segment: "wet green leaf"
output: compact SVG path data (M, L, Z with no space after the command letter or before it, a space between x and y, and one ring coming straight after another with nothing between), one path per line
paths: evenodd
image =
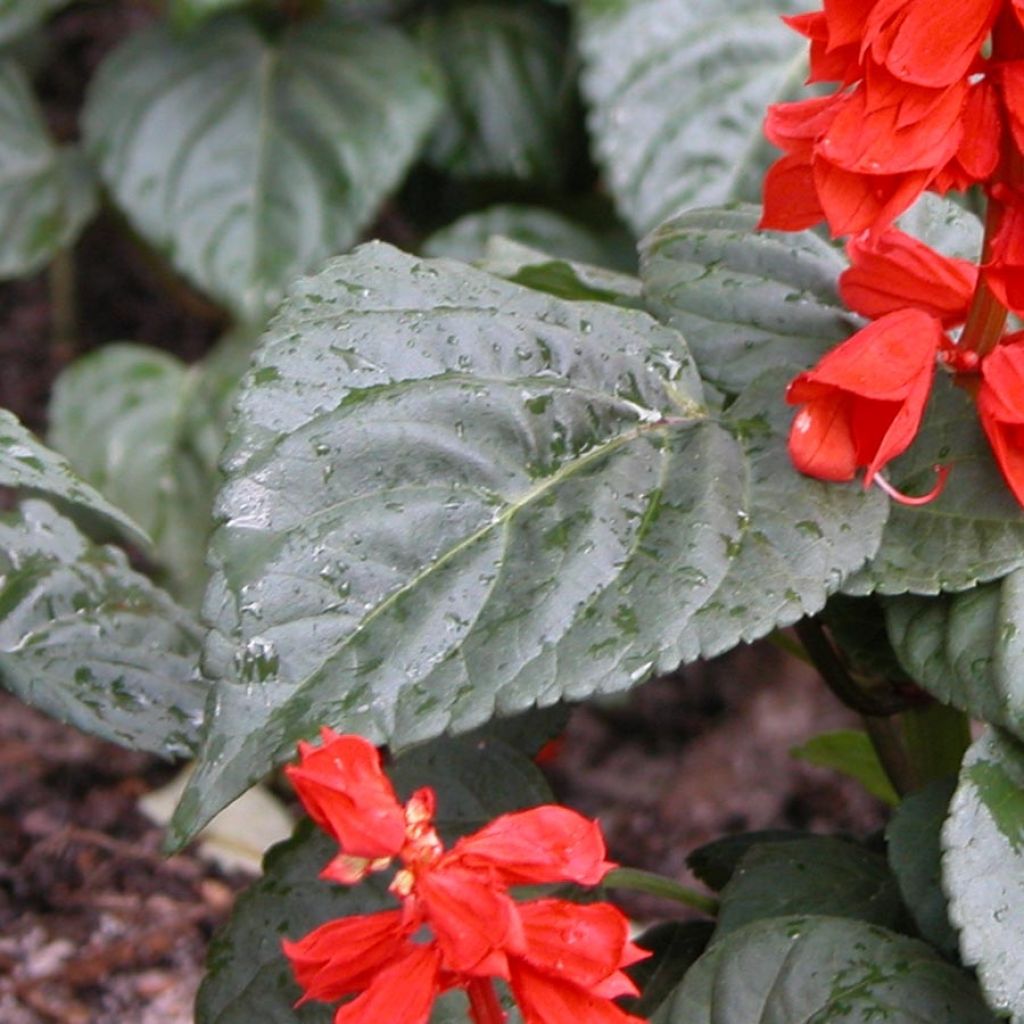
M14 61L4 59L0 64L0 279L25 275L41 268L60 250L72 244L95 210L96 200L94 178L76 147L56 145L50 136L26 75ZM0 0L0 32L3 24L2 4ZM33 5L39 6L39 0L32 0Z
M483 3L457 5L421 20L417 35L444 74L448 104L428 143L424 157L432 164L458 177L515 179L556 188L565 178L574 117L578 109L563 21L542 6L519 0L517 4Z
M456 263L421 260L372 244L302 284L269 333L241 392L238 423L228 453L207 610L214 628L207 651L210 671L221 679L206 750L176 823L182 837L325 722L401 745L529 708L629 688L657 671L757 636L821 607L830 591L872 551L885 513L884 498L798 476L789 467L778 430L780 382L769 382L736 403L722 425L711 419L681 336L640 313L603 303L563 301Z
M967 753L942 835L943 854L943 884L949 898L949 918L960 934L960 952L965 965L975 968L990 1006L1017 1024L1024 1020L1024 946L1020 940L1024 929L1024 747L1007 735L994 730L979 738Z
M714 942L757 920L795 914L814 914L855 919L893 929L899 928L905 917L896 882L884 858L853 842L826 836L806 836L777 843L756 843L744 856L722 891Z
M85 116L86 139L107 186L138 230L199 286L247 320L257 321L279 300L288 282L329 256L347 249L408 169L441 106L435 73L415 47L395 30L379 25L357 25L328 20L300 22L271 44L243 17L227 16L181 38L160 24L131 36L103 64L93 82Z
M263 877L238 899L230 922L210 946L206 974L196 1002L197 1024L287 1024L331 1021L334 1008L314 1003L297 1012L292 1008L300 993L280 948L281 938L299 939L317 926L335 918L394 908L397 904L378 874L359 886L345 887L322 881L316 876L337 851L335 843L303 822L291 840L272 849L265 860ZM403 799L415 788L430 786L437 792L439 816L448 840L472 831L500 814L549 801L550 795L538 771L527 759L498 741L480 738L471 741L446 739L411 752L397 761L392 776ZM461 995L440 1003L432 1020L463 1024L467 1019Z
M690 921L686 922L664 922L645 931L635 941L641 948L651 951L652 957L635 965L628 972L642 992L641 997L628 1007L629 1012L646 1019L663 1003L682 980L685 974L707 947L714 929L710 922Z
M148 545L148 539L142 529L123 512L108 501L92 487L75 474L65 458L42 444L7 410L0 409L0 486L38 492L68 503L88 513L96 514L113 523L130 538L143 545Z
M705 378L724 390L735 394L768 368L786 366L803 370L856 330L861 322L841 305L835 281L847 264L840 253L812 232L785 234L755 231L759 210L749 207L692 211L665 222L643 241L641 248L641 274L647 306L659 319L684 333Z
M766 105L796 96L805 75L806 41L783 24L778 16L806 9L798 0L642 0L579 0L578 7L580 45L584 62L582 89L590 105L590 126L597 156L622 215L638 233L644 233L680 210L719 204L737 199L759 200L764 169L778 155L761 136Z
M197 675L202 631L167 595L130 568L121 550L93 545L47 503L28 500L18 512L0 517L0 680L5 687L30 704L85 731L124 746L172 756L188 755L196 748L207 688Z
M657 1024L785 1024L841 1021L853 1024L922 1024L996 1024L969 975L941 958L926 944L850 918L795 916L766 919L744 927L711 946L652 1020Z

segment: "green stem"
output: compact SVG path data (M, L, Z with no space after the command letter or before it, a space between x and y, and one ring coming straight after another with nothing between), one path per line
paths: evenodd
M897 718L866 715L863 718L864 727L881 764L894 790L901 797L918 789L921 784L914 765L904 741L904 736Z
M607 874L602 881L603 887L618 888L642 892L675 901L711 916L718 914L719 905L718 900L656 873L630 868L617 868Z
M983 272L979 274L972 301L960 340L960 347L978 353L979 357L986 355L997 345L1005 327L1008 311L999 301L991 290ZM991 257L992 242L999 228L1003 214L1002 204L989 196L985 224L985 232L980 263L987 263Z
M969 717L962 712L936 702L920 708L908 710L902 717L904 745L918 784L922 786L931 781L957 774L964 755L971 741Z
M787 634L781 630L776 629L766 638L774 646L806 664L813 666L813 662L804 647L799 643L795 641Z
M77 329L77 305L75 267L73 251L69 248L63 248L57 252L49 266L48 272L49 294L51 310L51 343L62 359L70 358L76 349Z

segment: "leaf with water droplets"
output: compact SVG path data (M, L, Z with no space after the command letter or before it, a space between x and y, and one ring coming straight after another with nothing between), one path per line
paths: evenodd
M7 410L0 409L0 486L38 492L71 504L89 513L94 513L115 524L130 538L143 545L148 545L149 541L144 532L122 511L110 503L91 486L76 475L63 457L42 444Z
M779 392L766 385L737 404L724 425L711 420L684 341L643 313L600 302L568 302L453 262L419 260L381 245L368 245L300 285L271 329L242 390L213 545L214 572L204 607L212 625L205 666L219 679L206 750L175 823L182 838L324 723L401 745L529 708L629 688L661 670L820 608L828 592L872 552L886 504L880 496L800 478L788 468L774 416Z
M969 974L944 960L926 944L854 919L822 916L770 917L737 930L711 946L651 1020L657 1024L782 1024L841 1021L901 1024L996 1024Z
M93 82L85 114L86 141L114 198L145 237L164 251L179 270L246 320L257 321L279 300L289 280L350 246L388 193L399 184L441 107L436 73L418 50L399 32L386 26L320 18L301 22L271 41L242 16L225 16L184 37L162 24L132 35L104 63Z
M319 872L337 852L336 844L304 823L290 840L270 850L264 862L264 875L237 900L230 922L210 946L206 973L196 1001L196 1024L294 1024L295 1020L330 1022L334 1009L323 1005L303 1007L298 1014L293 1006L301 994L280 948L281 938L296 940L328 920L397 907L380 874L353 888L320 881ZM438 797L438 820L447 843L500 815L551 800L542 775L527 758L493 738L479 737L430 743L397 759L391 775L403 800L419 787L432 786ZM432 1022L468 1022L461 995L437 1010Z
M40 269L59 251L73 243L95 209L96 192L94 179L80 152L73 146L57 146L49 135L44 116L35 99L27 75L14 60L2 60L0 64L0 278L18 277ZM0 9L0 35L4 15ZM30 0L37 7L41 0Z
M120 745L175 757L194 752L206 696L206 684L199 679L198 664L202 633L198 625L163 592L130 568L121 550L93 545L47 503L27 500L19 512L3 515L0 524L0 681L17 696L49 714Z
M580 44L584 64L582 89L591 109L589 121L597 158L605 170L605 179L624 217L640 235L682 209L714 205L738 199L758 200L764 171L777 154L763 138L762 125L766 104L795 96L805 75L806 41L782 23L779 15L801 12L807 6L797 0L639 0L610 3L606 0L581 0L577 3Z
M974 743L966 755L943 832L943 884L949 898L949 920L960 933L960 953L965 964L976 969L983 990L992 1008L1018 1024L1024 1020L1024 946L1020 940L1024 930L1024 747L1008 735L992 729Z
M647 307L662 321L684 333L705 379L726 391L735 394L767 369L790 365L795 371L808 367L858 328L861 321L842 306L835 282L847 263L836 249L810 231L785 234L755 231L760 210L745 206L736 208L697 210L676 217L659 226L641 245L641 274Z

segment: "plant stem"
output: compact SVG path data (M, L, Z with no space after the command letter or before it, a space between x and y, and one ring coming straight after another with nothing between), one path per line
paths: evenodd
M604 887L627 889L646 893L675 901L711 916L718 914L719 905L718 900L656 873L630 868L617 868L606 875L602 882Z
M976 352L981 357L989 353L997 344L1005 326L1008 312L991 290L984 273L979 273L977 282L965 326L960 339L961 348ZM989 196L985 223L985 232L980 263L987 263L991 257L992 243L1003 217L1003 206L998 200Z
M904 745L913 768L918 786L922 786L933 780L957 774L963 757L971 741L969 720L967 715L953 708L937 703L932 703L924 707L908 710L902 717Z
M470 1002L471 1016L475 1024L505 1024L507 1017L499 1002L491 978L475 978L467 985L467 994Z
M73 251L67 247L58 251L51 262L48 271L49 294L51 309L51 345L62 361L71 357L75 351L77 335L77 304L75 267Z
M865 730L893 788L901 798L921 787L921 782L904 741L904 736L899 722L896 718L865 715L863 719Z

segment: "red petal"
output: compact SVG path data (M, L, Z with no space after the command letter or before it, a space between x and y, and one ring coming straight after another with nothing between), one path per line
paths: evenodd
M793 464L799 472L824 480L847 481L854 477L857 466L856 450L850 426L851 399L837 390L827 397L808 402L795 417L789 434L788 449Z
M912 205L927 187L937 172L924 170L892 175L859 174L844 170L824 159L816 159L813 164L815 186L818 198L824 210L833 236L854 235L866 230L880 230L888 226Z
M380 755L374 746L359 736L337 734L325 727L322 731L322 745L318 747L305 743L299 743L300 764L286 768L286 772L306 810L317 824L336 839L345 855L373 859L397 855L405 840L404 812L390 783L381 770Z
M978 397L978 407L981 421L1003 476L1018 502L1024 506L1024 348L1016 345L1006 346L1000 345L982 363L982 383Z
M338 1009L334 1017L334 1024L427 1024L435 1000L439 992L440 955L434 946L411 946L405 955L377 974L369 988L361 995Z
M786 156L775 162L766 173L763 186L763 212L758 228L785 231L799 231L817 224L825 218L825 213L817 197L816 186L810 162L802 157Z
M977 281L978 267L965 260L945 257L918 240L895 228L890 228L878 235L854 238L846 247L852 266L839 277L840 292L846 306L865 316L875 319L907 307L919 309L939 319L948 327L962 322L966 317Z
M646 1024L641 1019L628 1014L605 997L545 973L522 961L512 963L511 987L522 1013L524 1024L612 1024Z
M504 883L510 885L570 881L585 885L595 885L616 865L605 860L606 847L598 824L567 808L554 805L546 805L522 812L503 815L475 833L459 840L450 854L468 867L494 867Z

